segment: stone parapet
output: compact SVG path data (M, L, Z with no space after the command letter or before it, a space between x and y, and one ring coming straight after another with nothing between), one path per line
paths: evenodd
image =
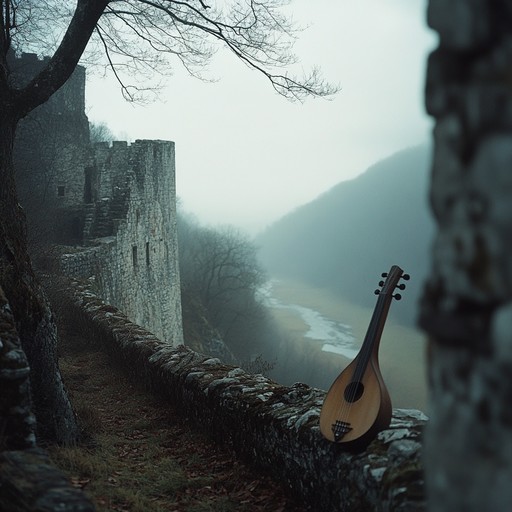
M119 310L104 303L83 285L76 283L65 288L64 293L69 294L66 303L73 322L111 354L113 361L118 362L135 379L144 381L148 388L178 405L186 416L215 439L230 446L238 455L269 472L313 511L358 511L362 510L404 512L425 510L421 456L421 434L427 417L417 410L395 410L390 427L379 435L363 453L350 453L322 438L318 424L319 412L326 392L302 384L286 387L260 375L251 375L241 369L197 353L183 346L174 348L128 320Z

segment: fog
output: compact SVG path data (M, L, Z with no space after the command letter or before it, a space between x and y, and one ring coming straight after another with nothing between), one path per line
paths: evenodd
M368 307L373 303L372 293L377 283L376 278L396 263L412 276L398 317L406 325L412 325L417 315L416 304L428 266L428 253L433 232L433 223L428 204L428 181L430 158L430 146L426 145L402 151L377 163L355 179L341 183L313 201L295 210L276 222L257 238L262 262L272 276L281 276L305 281L351 299L354 303Z
M380 350L382 371L390 387L397 406L425 408L424 348L422 336L415 328L418 311L418 304L428 267L429 248L433 234L433 224L427 203L428 175L430 164L430 145L405 150L379 162L353 180L341 183L318 198L283 217L257 238L261 260L273 278L268 290L266 303L272 308L277 322L288 334L277 362L275 376L288 382L302 380L311 385L325 389L357 353L365 336L376 302L374 290L378 289L382 274L396 264L412 277L401 291L402 299L391 308Z
M319 65L327 80L342 87L332 100L308 100L304 104L290 103L275 93L265 78L247 68L226 52L218 52L206 74L216 82L202 82L189 76L178 66L154 103L142 106L128 104L122 98L115 80L102 78L97 69L88 69L87 114L92 122L105 122L122 139L167 139L175 141L177 158L177 192L186 210L196 215L202 222L214 224L233 224L255 234L294 208L311 200L339 182L356 176L376 161L406 147L424 142L429 138L431 123L425 113L423 103L424 79L427 53L435 41L425 24L426 1L422 0L346 0L328 1L295 0L288 8L296 22L306 28L298 37L295 50L301 61L297 71Z
M304 103L291 103L275 94L267 80L243 66L225 51L218 52L207 72L212 82L200 82L178 67L153 104L141 106L128 104L121 98L116 81L100 77L94 69L88 70L87 113L93 123L105 122L119 139L168 139L176 142L177 193L183 209L208 225L234 225L253 235L260 235L257 243L263 246L263 262L271 277L285 277L309 290L276 299L271 309L288 339L273 348L277 359L274 375L289 384L298 379L324 389L356 352L364 332L357 334L370 319L376 278L394 262L408 267L415 280L396 313L398 320L392 334L401 336L390 353L386 341L382 348L385 370L402 406L425 406L420 339L415 337L411 354L406 341L419 335L410 329L415 323L416 305L426 267L418 254L426 251L428 239L414 240L408 251L407 242L416 229L412 216L406 230L385 229L378 221L387 218L387 227L398 225L403 213L373 201L382 184L347 205L343 212L330 212L322 229L311 220L297 218L275 235L280 241L295 237L295 244L270 249L270 238L279 222L288 222L289 214L365 172L371 165L405 148L428 143L432 124L425 112L423 94L427 55L436 42L425 21L426 0L336 0L295 0L288 8L295 21L306 28L298 37L295 50L305 70L318 65L329 82L341 85L340 93L329 100L309 100ZM355 319L342 311L325 311L341 298L345 309L358 308ZM412 359L397 370L392 356L398 352ZM306 304L311 291L314 286L324 298L317 304ZM351 221L362 204L368 206L366 220ZM403 394L403 382L407 382L411 392ZM425 232L424 217L417 228ZM342 237L333 236L341 225ZM400 183L392 183L390 188L399 189ZM395 245L396 252L386 250Z
M327 391L336 378L358 353L367 332L373 308L354 305L351 301L330 292L324 288L318 288L299 281L275 280L269 292L270 298L268 302L277 324L284 332L274 347L274 367L270 375L283 384L290 385L296 382L302 382ZM406 327L397 320L393 312L400 308L401 303L394 303L384 328L379 351L379 360L384 383L388 390L394 407L427 410L425 365L423 341L421 334L411 327Z

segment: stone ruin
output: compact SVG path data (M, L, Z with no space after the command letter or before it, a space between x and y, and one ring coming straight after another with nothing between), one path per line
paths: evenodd
M241 458L269 473L313 512L363 511L386 512L418 512L426 510L422 458L422 433L427 418L420 411L395 409L391 423L363 452L348 452L338 445L325 440L320 434L318 419L325 392L300 383L287 387L262 376L249 374L239 368L225 364L215 358L197 353L184 346L171 347L144 329L130 322L122 312L104 302L83 282L74 281L55 291L67 305L67 314L72 325L79 325L81 332L113 356L132 378L144 384L148 390L177 405L190 420L212 438L226 445ZM59 498L62 512L90 511L88 500L81 500L75 488L68 496L63 480L36 448L0 453L0 511L17 512L19 508L4 505L13 497L25 496L26 510L40 510L34 505ZM30 486L21 474L28 475ZM46 483L46 489L39 485L41 481Z
M40 267L81 280L60 292L73 318L90 337L127 363L127 369L154 391L181 405L190 419L201 424L212 437L229 444L236 453L271 472L312 510L358 510L409 511L424 510L421 434L426 418L421 412L396 410L391 424L364 453L346 453L322 438L318 426L318 415L325 392L302 384L287 387L183 347L176 231L174 143L162 141L144 141L89 144L88 122L84 112L85 70L79 67L66 85L22 124L16 150L20 199L32 221L29 234L34 256ZM29 511L41 505L60 503L60 510L92 510L91 503L70 489L35 445L18 451L5 451L0 454L0 503L2 510L17 510L16 499L26 500ZM27 54L15 63L20 83L45 62ZM0 339L12 335L12 330L1 324Z
M121 142L89 144L89 121L85 113L85 69L79 66L70 79L48 102L37 109L21 123L15 147L15 161L20 202L26 211L29 222L29 240L34 261L41 268L58 266L65 275L93 280L103 299L119 308L133 321L143 326L162 339L174 345L183 344L179 272L177 251L175 176L175 151L174 142L138 140L131 144ZM46 63L32 54L24 54L20 59L12 59L13 78L22 85Z

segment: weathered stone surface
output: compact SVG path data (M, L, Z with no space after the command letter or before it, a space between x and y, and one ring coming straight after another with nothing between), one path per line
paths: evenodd
M79 490L72 488L61 473L50 464L47 455L41 450L37 448L35 435L36 423L31 406L29 377L30 371L25 354L21 348L10 307L0 286L0 512L87 512L95 510L92 505ZM66 421L65 414L60 421Z
M26 356L21 346L10 307L0 286L0 451L29 448L35 446L35 418L32 412L30 396L30 383L29 378L30 370Z
M440 512L457 510L494 512L512 509L512 385L510 377L512 368L512 204L512 96L510 64L512 55L512 5L509 1L461 0L450 2L430 0L429 23L440 35L440 43L429 59L426 102L428 110L436 119L431 196L433 210L438 223L438 231L433 250L433 265L423 299L421 325L430 336L430 420L426 431L425 460L430 511Z
M89 126L85 110L85 68L79 66L71 78L48 102L37 109L21 123L16 145L16 179L21 203L27 215L32 259L39 268L51 269L80 279L94 277L104 299L120 308L128 317L166 341L178 344L183 342L176 218L175 175L175 148L173 142L160 140L127 142L117 141L91 144L89 140ZM19 58L11 58L14 80L26 84L48 60L39 60L36 55L24 54ZM62 246L67 247L64 256Z
M181 316L180 283L177 250L174 143L167 141L146 141L138 140L130 145L121 141L115 141L110 148L107 143L96 144L92 150L89 171L94 170L94 184L91 188L92 197L96 199L94 203L84 204L83 199L74 206L87 208L87 218L84 227L84 239L94 247L76 248L60 257L60 269L63 274L78 278L94 278L104 300L119 307L132 321L147 328L161 339L177 345L183 343Z
M239 368L223 364L217 359L201 355L185 347L172 348L127 320L124 316L98 299L83 285L75 283L68 301L77 322L98 343L111 353L113 362L118 362L136 379L143 380L150 389L178 404L187 416L220 442L227 444L242 457L266 469L315 511L418 511L424 509L421 434L426 418L420 411L395 410L390 428L383 431L363 453L348 453L339 446L324 440L319 431L318 419L325 392L302 384L286 387L260 375L251 375Z
M71 487L62 474L50 464L48 457L43 450L35 448L22 451L5 451L0 453L0 511L7 512L92 512L96 509L81 490Z

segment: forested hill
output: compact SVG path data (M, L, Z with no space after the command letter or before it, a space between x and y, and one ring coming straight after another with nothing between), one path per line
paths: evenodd
M261 248L261 262L272 276L296 278L316 286L324 287L359 304L373 307L375 300L373 292L383 271L387 271L392 264L397 264L412 275L400 307L392 308L392 313L408 324L413 324L416 318L417 304L422 282L426 274L433 228L433 222L428 206L428 173L431 156L429 147L422 146L401 151L377 163L353 180L342 182L311 202L286 215L268 228L256 241Z

